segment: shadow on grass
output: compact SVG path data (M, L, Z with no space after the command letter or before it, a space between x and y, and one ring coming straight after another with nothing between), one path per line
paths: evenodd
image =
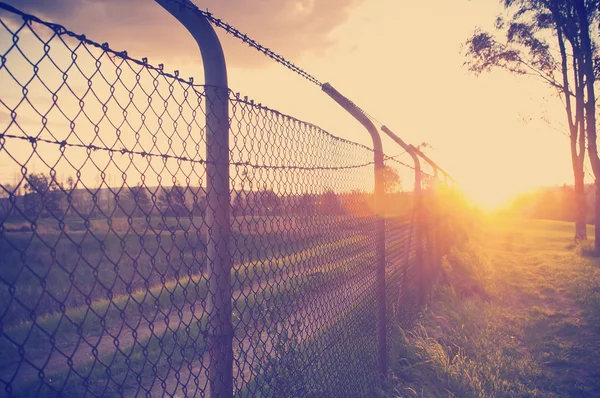
M596 248L592 240L587 240L585 241L581 241L576 243L575 248L578 254L583 257L592 258L600 258L600 249Z

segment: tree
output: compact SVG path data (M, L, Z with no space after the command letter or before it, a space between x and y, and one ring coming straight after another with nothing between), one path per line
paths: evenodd
M599 18L599 5L597 0L572 0L574 12L571 7L568 8L569 14L568 25L573 31L569 36L573 47L578 47L579 60L584 78L585 92L585 110L586 130L588 145L588 153L595 180L596 196L594 212L595 217L595 248L600 250L600 160L597 147L597 140L595 84L599 61L598 52L596 43L592 41L590 32L593 23L597 22ZM576 19L575 24L570 20Z
M384 188L384 193L389 194L396 192L401 189L401 180L397 170L389 166L384 166L382 176L383 174Z
M531 76L541 79L557 92L563 102L569 128L570 151L574 176L574 194L576 211L575 232L575 239L586 239L586 205L584 187L584 163L586 140L590 140L592 128L595 142L595 122L587 121L590 95L585 93L591 79L586 76L587 62L583 52L581 29L576 10L578 3L588 3L586 7L590 8L595 1L573 0L501 0L509 15L508 20L498 16L496 23L496 35L478 29L466 42L466 65L471 72L478 74L499 68L518 75ZM555 52L559 57L555 58Z
M247 199L249 193L244 191L233 191L232 194L233 198L231 207L234 217L239 216L245 215L247 208L246 197Z
M263 189L256 192L255 199L262 213L267 214L276 214L279 208L280 201L278 195L272 190L267 188L266 183L263 187Z
M99 204L97 207L93 194L88 193L87 189L75 189L71 194L73 207L77 213L82 215L86 217L91 217L95 215L97 209L99 209Z
M318 198L314 195L309 193L305 193L297 197L294 208L294 213L301 215L312 215L315 210L316 204L318 202Z
M359 217L368 216L373 214L373 195L369 193L356 189L350 192L350 193L343 195L343 206L352 214Z
M41 213L43 208L42 193L47 192L49 188L48 177L42 174L37 175L32 173L27 178L27 182L25 183L24 210L26 215L31 216L35 216Z
M163 188L163 192L159 197L159 208L163 215L179 217L190 214L190 212L187 208L186 204L185 189L177 183L170 189Z
M148 193L147 189L139 185L129 189L129 195L130 199L133 204L133 215L141 217L146 215L150 212L152 204L150 199Z
M69 191L74 191L72 190L76 189L76 183L72 176L69 176L67 179L67 187Z
M203 191L199 189L194 195L193 200L193 204L192 211L194 216L206 217L207 200L206 196Z
M70 203L69 207L71 215L76 214L87 218L92 217L99 206L96 205L96 201L93 194L90 193L87 188L78 188L80 181L79 179L75 180L72 176L68 176L66 183L66 189L68 192L70 199ZM99 190L98 190L96 194L97 195Z
M47 216L49 213L56 216L62 211L63 203L66 196L63 184L48 176L42 173L36 174L31 173L26 177L27 181L24 186L26 194L24 198L25 213L29 216L35 217L42 216Z
M561 212L559 199L556 194L556 193L551 190L548 190L540 193L536 204L532 212L532 217L539 219L557 219L557 217Z
M11 201L11 195L15 195L16 187L9 184L4 185L0 184L0 218L5 219L9 217L13 211L13 204Z
M337 215L343 213L343 208L339 196L330 189L321 195L319 204L322 213L325 214Z
M252 191L252 180L249 178L247 169L244 169L240 174L240 181L237 189L232 194L233 199L231 208L234 216L244 215L250 210L248 200L251 196L250 192ZM246 191L246 184L248 183L250 191Z

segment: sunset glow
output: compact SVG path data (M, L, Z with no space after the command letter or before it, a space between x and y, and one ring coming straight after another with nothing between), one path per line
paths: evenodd
M9 397L153 396L229 398L236 397L426 397L599 396L600 378L587 369L599 369L600 311L600 155L597 147L600 68L600 2L596 0L427 0L0 0L0 390Z
M335 22L322 27L324 36L306 38L310 42L301 42L296 33L280 25L262 28L251 21L251 17L219 3L209 2L215 11L224 14L228 21L243 28L280 52L293 55L295 62L350 97L408 142L416 143L427 142L433 147L427 151L455 177L473 200L487 207L499 205L515 194L538 186L561 185L572 181L569 154L564 135L565 123L560 99L543 83L527 77L517 77L498 71L476 77L468 73L463 66L462 43L477 26L489 27L500 8L493 2L449 2L403 3L387 0L348 2L348 8L335 15ZM352 118L313 86L219 31L230 67L229 78L232 90L252 94L255 100L316 124L336 135L371 146L369 136ZM137 19L129 35L112 35L107 20L97 19L95 8L76 8L77 23L100 37L109 36L112 48L127 48L130 55L138 57L150 56L151 61L164 63L167 70L179 70L182 76L194 76L198 82L203 75L197 48L185 30L162 12L158 5L151 2L145 6L147 20ZM325 12L313 2L295 2L289 13L291 19L311 18L313 12ZM5 179L13 172L2 165L0 171ZM157 23L156 18L160 18L161 33L149 28ZM64 15L53 15L58 23L68 23ZM147 46L155 37L157 45L151 49ZM411 163L410 157L404 154L403 161Z

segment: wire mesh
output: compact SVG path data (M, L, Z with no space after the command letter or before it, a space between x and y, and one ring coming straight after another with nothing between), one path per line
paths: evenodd
M206 197L205 125L198 122L206 112L204 89L166 74L160 69L127 58L65 31L62 27L36 22L31 17L2 16L0 42L1 118L0 159L2 166L2 222L0 228L0 283L2 332L0 338L2 357L0 379L6 393L13 396L95 396L146 395L158 390L169 391L171 379L179 377L190 395L207 387L204 363L200 360L205 353L207 281L205 269L207 240ZM187 383L179 376L189 368Z
M369 194L373 189L373 153L369 149L332 136L316 127L246 102L234 100L236 109L232 119L232 158L237 165L232 172L233 255L242 265L233 278L233 286L251 280L248 285L236 291L233 298L235 336L234 380L236 388L251 396L268 393L274 396L295 396L367 393L376 381L374 318L375 302L375 246L374 215Z
M385 186L386 202L385 206L386 210L385 226L386 230L386 299L390 320L398 322L403 326L407 326L417 311L419 292L418 277L417 249L419 241L419 233L417 225L418 217L418 191L414 189L414 169L407 173L407 169L404 163L389 157L385 162L386 178L387 182Z
M232 342L232 391L239 396L369 396L379 385L376 321L376 225L373 150L332 135L317 127L227 92L222 99L206 94L211 89L119 53L60 27L20 13L0 2L4 12L0 17L0 298L0 385L7 396L206 396L216 379L229 377L226 372L215 375L210 370L220 354L214 351L215 296L231 303L231 333L220 336ZM415 173L400 161L387 157L385 173L387 303L395 321L414 312L426 286L418 253L433 253L434 239L425 233L434 227L421 211L416 191L400 176ZM229 110L229 199L213 205L206 198L213 177L208 172L206 117L217 100L227 102ZM215 285L209 273L217 260L209 255L218 229L230 233L226 248L215 253L232 264L226 291ZM225 225L218 225L217 206L225 206L230 221ZM433 183L425 181L423 190L434 196Z
M312 83L318 86L322 86L322 83L315 77L284 57L258 42L247 34L242 32L235 27L212 14L211 12L199 9L196 5L189 1L185 0L167 0L192 13L194 13L205 18L218 28L223 29L226 33L247 44L251 47L278 63Z

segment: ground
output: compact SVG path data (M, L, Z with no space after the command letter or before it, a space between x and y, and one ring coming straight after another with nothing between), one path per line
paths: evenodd
M600 397L600 258L592 256L590 242L575 244L573 238L573 224L549 221L490 219L484 221L466 246L454 251L444 264L451 282L438 290L415 328L400 331L400 344L393 354L393 378L389 395L404 397L436 397L445 396L468 397ZM591 227L588 235L593 239Z

